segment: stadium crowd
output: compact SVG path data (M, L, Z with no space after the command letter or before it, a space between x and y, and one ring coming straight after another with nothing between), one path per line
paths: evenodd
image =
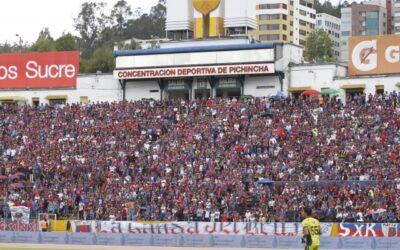
M47 106L0 106L0 215L10 217L10 206L29 206L33 217L45 212L68 218L72 215L78 219L157 220L238 221L299 221L299 206L311 205L320 221L349 221L400 222L400 154L400 96L396 92L382 95L350 95L345 105L336 97L313 98L307 97L297 99L285 98L217 99L186 101L178 100L101 103L82 105L73 104L58 108ZM268 181L261 185L262 178Z

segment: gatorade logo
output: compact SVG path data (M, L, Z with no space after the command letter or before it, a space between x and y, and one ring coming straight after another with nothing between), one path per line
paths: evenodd
M384 36L371 36L353 37L349 38L349 75L385 74L392 73L400 73L400 35L386 35Z
M370 71L377 68L377 54L376 52L377 48L377 43L376 39L371 41L364 41L359 43L354 47L352 55L352 60L354 67L360 71Z

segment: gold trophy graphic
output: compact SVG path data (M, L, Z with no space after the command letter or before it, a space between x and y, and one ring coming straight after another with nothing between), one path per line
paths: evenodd
M203 17L203 37L209 37L210 16L210 12L214 10L219 6L220 2L220 0L193 0L193 5L195 9L201 13L202 13Z

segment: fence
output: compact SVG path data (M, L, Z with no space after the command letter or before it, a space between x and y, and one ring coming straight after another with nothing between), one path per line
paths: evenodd
M5 243L68 244L145 246L208 247L264 248L285 249L304 249L300 242L302 231L301 223L255 223L233 222L139 222L117 221L68 221L54 221L54 228L60 227L65 232L38 232L38 225L36 219L28 224L22 225L17 222L0 222L0 242ZM350 223L322 223L321 249L400 249L400 224L390 223L381 224L377 223L366 223L362 224ZM70 224L71 232L66 232L65 225Z
M94 233L57 233L51 232L47 233L35 232L16 232L8 231L6 232L0 232L0 243L16 243L39 244L58 244L101 245L143 246L194 247L202 248L206 247L255 248L282 249L304 249L304 247L300 242L301 236L262 236L244 235L240 236L224 235L162 235L120 234ZM361 237L349 238L322 236L321 241L320 249L394 249L400 249L400 238L378 238L374 237L364 238Z

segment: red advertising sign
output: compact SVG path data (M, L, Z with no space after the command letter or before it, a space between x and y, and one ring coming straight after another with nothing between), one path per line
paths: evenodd
M0 89L18 89L22 88L26 89L35 88L76 88L77 76L79 72L79 65L80 55L79 51L69 51L65 52L52 52L30 53L8 54L0 54Z

